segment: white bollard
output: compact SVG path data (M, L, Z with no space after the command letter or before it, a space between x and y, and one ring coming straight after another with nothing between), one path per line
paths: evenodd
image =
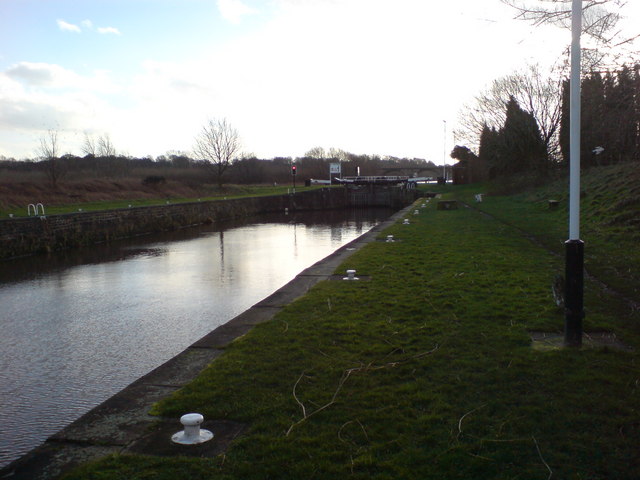
M175 433L172 437L172 442L185 445L194 445L206 442L213 438L214 434L208 430L201 429L200 426L205 418L202 415L197 413L184 414L180 419L180 421L184 427L183 431Z
M403 222L404 225L408 225L410 224L409 219L404 219Z
M393 243L394 241L394 235L387 235L387 237L386 242L389 243Z
M356 270L355 270L350 269L346 271L347 275L347 277L343 277L343 280L353 281L354 280L359 280L359 278L355 276L356 272Z

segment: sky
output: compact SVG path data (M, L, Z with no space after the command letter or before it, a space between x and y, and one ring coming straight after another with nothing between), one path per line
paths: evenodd
M337 148L358 154L421 158L442 164L457 141L453 133L463 108L495 79L535 63L547 64L559 59L570 42L570 32L554 27L535 27L514 18L515 12L497 0L449 0L438 2L422 0L0 0L0 157L36 158L40 140L48 130L57 130L62 153L81 155L84 138L108 135L118 153L138 157L163 155L170 151L192 152L195 138L209 119L225 118L239 131L243 153L269 159L278 156L301 156L313 147Z

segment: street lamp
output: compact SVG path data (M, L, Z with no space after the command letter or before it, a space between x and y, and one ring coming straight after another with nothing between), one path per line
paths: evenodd
M582 0L572 0L572 34L571 57L570 98L570 174L569 197L569 238L565 243L566 250L565 279L565 331L564 342L566 346L580 347L582 343L582 324L584 316L583 301L584 279L584 243L580 238L580 117L581 113L580 104L581 61L580 40L582 24Z

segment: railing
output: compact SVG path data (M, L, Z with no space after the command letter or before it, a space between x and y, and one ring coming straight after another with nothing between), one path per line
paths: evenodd
M42 203L38 203L36 204L29 204L28 207L28 216L32 216L32 209L33 211L33 215L35 216L39 215L40 210L41 212L41 216L45 216L45 211L44 207Z

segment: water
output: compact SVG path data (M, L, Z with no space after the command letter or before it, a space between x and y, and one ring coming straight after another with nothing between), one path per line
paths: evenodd
M285 284L301 271L368 230L391 213L387 210L329 212L305 216L304 220L283 215L255 220L243 225L202 227L49 256L40 256L0 263L0 467L7 464L41 443L48 437L149 371L163 363L218 326L232 318Z

